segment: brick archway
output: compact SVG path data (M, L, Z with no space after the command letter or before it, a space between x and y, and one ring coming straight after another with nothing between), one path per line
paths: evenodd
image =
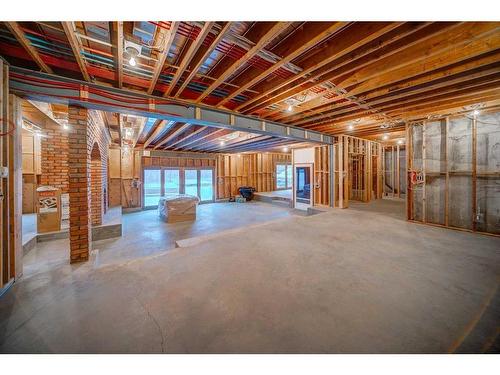
M105 204L103 202L104 197L103 184L103 168L101 154L98 143L94 142L91 152L90 171L90 180L91 200L90 204L91 224L93 226L101 225L104 211Z

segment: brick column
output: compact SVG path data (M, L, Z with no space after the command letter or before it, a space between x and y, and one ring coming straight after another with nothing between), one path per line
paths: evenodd
M41 164L41 185L47 185L60 188L62 193L68 193L68 134L61 126L50 121L46 121L44 132L47 134L48 138L42 137L41 140L41 158L43 161Z
M68 133L69 149L68 161L69 173L70 228L70 263L87 261L89 257L89 252L91 245L90 201L91 197L90 182L90 154L88 134L88 114L86 109L77 107L68 106L68 120L70 128Z
M97 142L92 151L91 168L90 172L91 176L91 224L94 226L102 224L103 212L103 194L102 173L103 175L102 167L101 156L98 149Z

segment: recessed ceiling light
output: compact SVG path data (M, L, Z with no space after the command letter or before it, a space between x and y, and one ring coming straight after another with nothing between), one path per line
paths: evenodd
M348 125L348 130L350 131L354 130L354 126L352 125Z
M288 152L288 150L289 150L287 146L286 146L284 147L283 148L283 152Z
M288 112L292 112L293 110L293 109L292 105L288 105L287 110Z

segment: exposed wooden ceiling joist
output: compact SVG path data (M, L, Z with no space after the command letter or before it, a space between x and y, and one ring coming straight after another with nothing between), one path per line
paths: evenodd
M86 64L81 54L82 48L80 42L77 37L75 33L76 29L74 22L70 21L61 22L63 28L72 50L76 61L80 69L82 75L86 81L91 81L90 76L88 72Z
M154 68L149 88L147 89L148 94L152 94L156 86L156 84L165 64L169 52L175 37L177 30L179 26L180 22L172 22L168 31L162 28L158 28L157 37L157 42L161 43L160 50L158 55L158 59Z
M165 92L163 96L170 96L174 90L180 78L181 78L187 67L193 58L196 52L204 41L207 36L211 30L215 22L205 22L201 30L194 41L191 44L179 66L176 71L171 82L170 83L168 88Z
M241 58L236 61L227 69L220 75L217 78L198 98L195 102L200 102L204 99L215 89L219 86L231 75L250 59L259 51L263 48L275 37L289 26L289 23L285 22L277 22L271 25L266 25L266 31L255 44L255 45L246 52Z
M14 36L17 40L36 63L40 68L42 70L47 73L53 73L52 69L44 62L38 53L38 51L32 46L30 41L26 37L23 31L17 22L5 22L5 24L9 30Z

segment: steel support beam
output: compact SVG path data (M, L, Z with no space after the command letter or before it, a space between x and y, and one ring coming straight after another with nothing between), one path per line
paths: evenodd
M311 142L321 144L333 144L333 137L323 133L243 115L233 112L216 109L206 106L176 99L168 99L87 82L62 77L17 67L11 67L10 82L10 91L22 97L53 103L60 103L80 106L85 108L154 118L206 126L267 135L300 141Z

